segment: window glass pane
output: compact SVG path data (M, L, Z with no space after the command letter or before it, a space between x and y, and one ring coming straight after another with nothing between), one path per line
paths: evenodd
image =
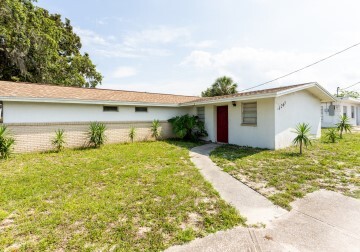
M257 104L256 102L254 103L243 103L242 106L242 114L243 112L242 119L242 123L245 124L257 124Z
M135 107L135 112L147 112L147 107Z
M116 106L103 106L103 111L106 112L117 112L118 111L118 107Z

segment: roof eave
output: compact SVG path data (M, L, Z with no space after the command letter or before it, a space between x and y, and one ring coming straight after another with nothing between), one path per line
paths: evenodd
M332 102L336 101L336 98L332 95L329 92L316 82L315 82L296 87L278 92L277 91L277 96L281 96L295 92L312 88L316 88L321 92L322 96L316 95L319 98L321 102Z
M179 103L166 103L144 102L139 102L119 101L97 100L92 100L70 99L62 99L60 98L56 99L40 98L18 97L1 97L0 95L0 100L2 101L19 102L26 102L47 103L55 103L76 104L85 104L104 105L108 105L129 106L146 106L167 107L179 107Z
M182 103L180 103L180 106L188 106L205 105L210 104L225 103L235 101L242 101L255 100L268 98L272 98L276 96L276 93L270 93L266 94L256 95L243 96L239 96L226 98L210 100L206 101L197 101Z

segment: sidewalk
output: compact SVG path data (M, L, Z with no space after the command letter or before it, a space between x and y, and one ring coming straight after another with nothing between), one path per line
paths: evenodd
M207 144L193 148L190 152L191 160L196 166L207 181L208 180L219 193L222 198L236 208L242 216L246 217L248 225L261 223L268 224L273 220L286 213L287 211L275 205L266 198L220 169L220 168L213 163L209 157L209 153L219 145L214 144Z

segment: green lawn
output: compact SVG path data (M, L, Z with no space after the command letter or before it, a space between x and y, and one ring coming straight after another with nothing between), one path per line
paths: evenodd
M360 133L344 134L344 139L340 140L336 143L329 143L324 139L314 141L312 146L304 150L304 154L300 157L297 147L292 147L285 149L276 151L253 148L228 145L221 146L211 153L211 159L225 171L267 197L275 203L290 210L289 203L298 198L302 197L308 193L322 188L339 192L360 199Z
M166 141L128 144L120 144L106 145L100 149L66 150L60 153L30 154L15 155L7 161L0 161L0 251L10 247L22 251L70 251L100 251L127 251L131 250L152 251L161 250L172 245L182 243L213 232L244 224L244 219L231 207L222 200L210 184L206 182L189 160L188 149L196 144Z

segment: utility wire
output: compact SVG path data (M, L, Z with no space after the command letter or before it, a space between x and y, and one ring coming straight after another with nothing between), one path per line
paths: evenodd
M360 84L360 80L359 82L357 82L345 88L340 88L341 90L345 90L356 85Z
M306 66L296 70L289 73L276 78L271 80L252 87L241 90L240 92L246 91L254 88L262 86L267 84L278 80L293 74L298 72L315 65L326 60L344 52L353 48L359 45L360 45L360 42L359 42L355 44L342 50L330 55L315 62Z

